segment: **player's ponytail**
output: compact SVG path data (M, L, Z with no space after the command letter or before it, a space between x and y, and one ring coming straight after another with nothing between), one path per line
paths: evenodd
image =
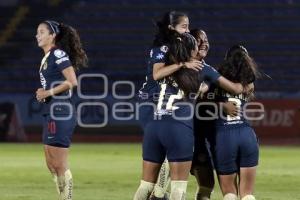
M254 59L250 57L246 48L240 45L234 45L228 50L225 56L224 62L221 65L219 69L220 74L221 74L228 79L234 82L238 82L245 86L253 82L259 77L260 77L260 74L257 69L257 65L254 60Z
M153 42L153 46L161 46L170 43L170 39L173 35L177 33L175 30L169 28L171 26L175 27L178 23L179 24L182 17L189 17L185 13L177 11L170 11L166 13L165 13L161 19L157 20L155 24L157 28L157 32L155 36L155 38Z
M72 27L68 25L61 23L58 25L59 31L55 39L56 46L57 46L66 52L69 56L71 62L74 68L78 69L82 67L87 67L87 65L88 59L86 54L82 47L82 45L78 32Z
M173 38L171 38L171 41L167 55L166 64L170 64L186 62L187 62L194 58L192 58L192 50L196 50L197 44L196 39L191 35L187 33L185 33L181 35ZM186 97L190 97L188 96L192 93L197 93L198 90L202 81L200 79L199 73L194 70L186 68L183 67L177 71L172 74L169 78L171 82L175 81L179 88L184 92L185 96Z

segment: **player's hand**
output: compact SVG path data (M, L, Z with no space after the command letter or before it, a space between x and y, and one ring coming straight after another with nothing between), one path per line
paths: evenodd
M192 69L196 71L198 71L202 70L203 66L202 62L198 60L192 60L188 62L183 63L185 64L183 65L187 68Z
M247 95L249 95L254 92L254 83L251 83L247 85L243 88L243 93Z
M230 101L226 102L222 104L223 106L224 112L228 115L232 117L235 117L239 115L240 111L239 109L234 102L233 102Z
M46 98L50 96L50 92L47 90L42 89L44 88L39 88L38 90L37 88L36 94L36 98L39 102L43 102Z

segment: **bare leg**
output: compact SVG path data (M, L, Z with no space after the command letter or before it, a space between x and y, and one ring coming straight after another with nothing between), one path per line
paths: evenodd
M143 170L142 179L138 189L137 190L134 196L133 200L147 200L153 190L155 183L157 179L161 164L147 161L143 161Z
M189 175L189 173L191 166L192 161L189 161L185 162L172 162L168 163L170 164L171 184L171 189L170 200L185 200L187 184L187 180Z
M240 168L240 183L239 187L240 189L240 194L241 198L242 198L247 195L252 195L254 191L255 180L256 174L256 167L251 167L247 168Z
M237 183L237 175L235 172L234 174L228 175L219 175L218 177L221 190L223 194L223 196L229 193L236 194L236 195L238 194Z

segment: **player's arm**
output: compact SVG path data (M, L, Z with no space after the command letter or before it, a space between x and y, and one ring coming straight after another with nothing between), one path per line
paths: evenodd
M153 79L155 80L159 80L165 77L170 75L180 69L180 68L184 67L192 69L196 71L198 71L202 69L202 65L200 61L196 60L194 60L187 62L183 63L183 62L176 64L169 65L165 65L165 63L155 63L153 66Z
M229 92L229 93L236 94L240 94L244 92L244 87L239 83L235 83L229 80L222 76L220 76L217 81L218 85L223 89Z
M65 68L62 72L66 80L57 86L48 90L44 90L43 88L39 88L36 92L36 96L37 100L41 102L42 101L48 97L51 96L61 93L70 89L77 86L77 80L75 72L73 67L72 66L68 66L70 67Z
M72 66L65 68L62 72L63 76L65 77L65 81L61 83L61 84L49 90L51 96L58 94L73 88L77 86L77 78L73 67Z

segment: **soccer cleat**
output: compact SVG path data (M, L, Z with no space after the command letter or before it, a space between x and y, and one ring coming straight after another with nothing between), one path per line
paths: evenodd
M66 174L63 176L58 177L58 184L60 192L59 199L60 200L72 200L73 185L73 181L71 172L72 171L68 170L64 173Z

